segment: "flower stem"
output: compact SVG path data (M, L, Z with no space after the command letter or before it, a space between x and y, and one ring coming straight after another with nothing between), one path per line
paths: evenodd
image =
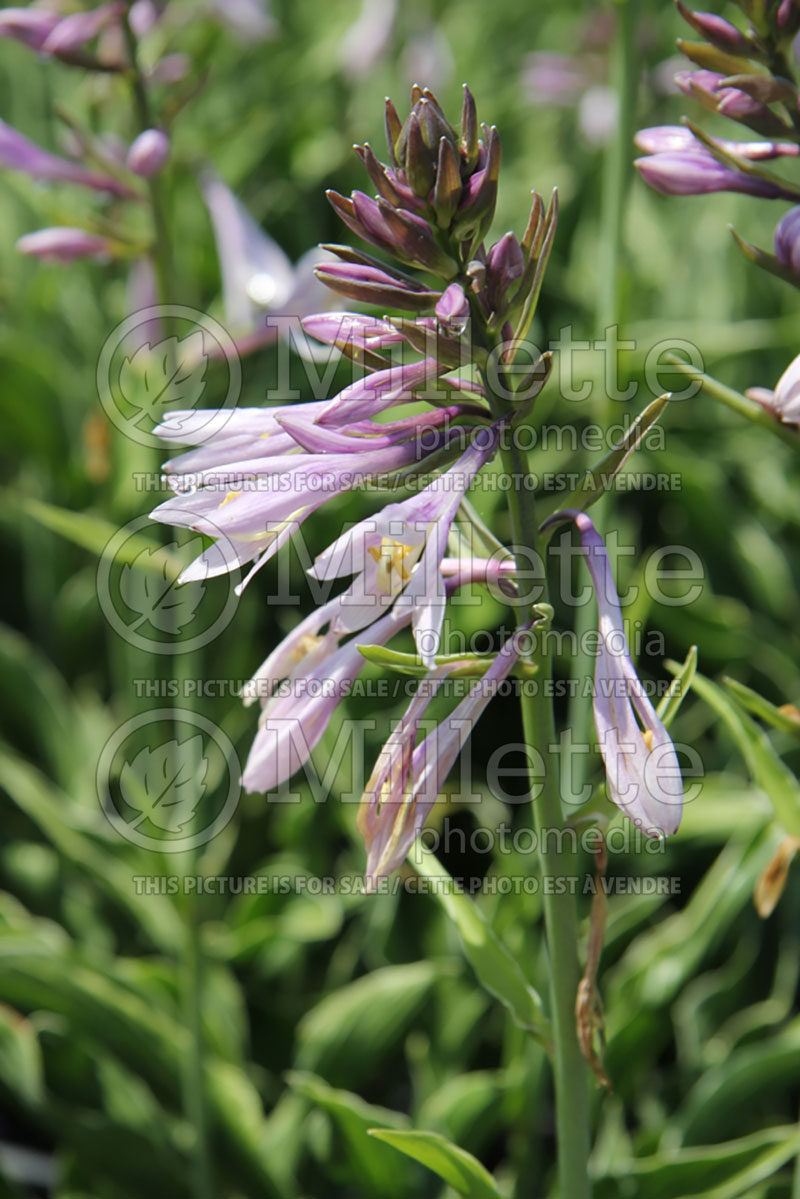
M183 913L184 941L180 971L183 1011L190 1037L188 1051L183 1066L183 1108L194 1133L191 1153L192 1189L194 1199L214 1199L215 1193L209 1148L205 1071L205 1042L202 1023L203 979L202 919L198 897L188 896ZM157 174L147 180L154 239L151 254L156 277L159 303L164 306L174 302L174 277L172 249L162 179ZM138 61L138 45L126 12L123 16L122 23L130 65L130 81L140 131L155 127L155 122L145 80ZM200 672L196 654L175 654L172 673L178 696L186 696L185 681ZM183 868L186 874L199 869L197 854L192 852L183 856ZM180 719L176 717L174 731L176 748L181 739ZM180 750L176 749L175 768L181 767ZM188 707L188 700L177 701Z
M555 880L543 888L543 907L550 966L550 992L554 1058L558 1189L561 1199L589 1199L588 1159L590 1146L588 1072L577 1038L575 1007L579 979L577 911L569 880L576 875L576 860L563 831L554 712L547 682L553 675L547 637L540 637L530 660L537 668L535 693L521 696L521 710L525 742L541 756L535 761L543 766L544 776L538 796L531 778L532 808L543 878ZM523 484L530 473L526 454L512 437L510 446L502 451L504 468L514 482L508 493L513 547L530 552L536 561L544 562L533 494ZM495 396L491 403L498 416L506 405ZM517 608L518 624L526 621L526 612L522 606ZM484 378L488 396L493 397L488 380ZM540 602L547 601L546 584ZM567 881L562 889L557 880Z

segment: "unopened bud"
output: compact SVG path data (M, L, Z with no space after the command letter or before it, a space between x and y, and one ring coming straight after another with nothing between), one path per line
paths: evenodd
M133 173L146 178L155 175L164 166L169 154L170 144L167 135L161 130L155 128L146 130L137 136L129 149L126 160L127 166Z

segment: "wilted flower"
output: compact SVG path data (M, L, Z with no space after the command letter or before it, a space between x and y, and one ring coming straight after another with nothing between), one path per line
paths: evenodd
M637 674L630 654L611 568L603 540L586 514L576 510L564 510L547 519L544 528L568 518L576 524L593 584L598 608L598 626L601 642L595 666L593 709L599 748L604 760L609 796L637 826L650 833L672 834L678 829L682 812L683 790L679 765L672 741L655 711Z

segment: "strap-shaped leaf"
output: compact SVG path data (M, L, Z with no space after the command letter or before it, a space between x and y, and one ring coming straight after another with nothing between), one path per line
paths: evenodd
M492 1177L479 1161L466 1151L437 1133L421 1131L399 1131L383 1129L369 1129L369 1135L390 1145L407 1156L421 1163L441 1178L460 1195L468 1199L502 1199Z
M483 987L506 1006L517 1024L530 1032L543 1043L548 1043L550 1034L549 1024L544 1014L540 997L526 980L515 958L494 932L475 903L458 886L433 853L418 842L413 851L412 864L421 876L434 882L432 893L460 934L464 952Z

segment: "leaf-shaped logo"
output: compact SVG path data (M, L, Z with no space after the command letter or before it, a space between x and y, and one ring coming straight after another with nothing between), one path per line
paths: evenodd
M200 399L205 388L205 376L208 358L205 352L202 331L196 330L182 339L172 336L154 345L146 343L139 347L132 357L123 360L120 370L118 385L123 399L141 414L134 423L138 426L145 417L155 422L168 410L177 406L192 408Z
M208 759L203 755L203 737L199 734L181 742L173 740L154 748L146 746L138 752L132 761L123 763L119 781L122 797L128 805L140 814L130 825L134 828L146 819L164 832L179 833L194 816L198 805L206 790L205 780L208 769Z
M133 561L122 568L119 583L120 594L125 604L139 616L128 628L135 632L146 620L160 632L178 634L193 620L204 592L203 582L191 582L180 584L170 577L169 555L180 550L183 555L189 548L196 553L202 552L202 538L196 538L188 545L179 546L174 542L164 548L156 547L143 549Z

